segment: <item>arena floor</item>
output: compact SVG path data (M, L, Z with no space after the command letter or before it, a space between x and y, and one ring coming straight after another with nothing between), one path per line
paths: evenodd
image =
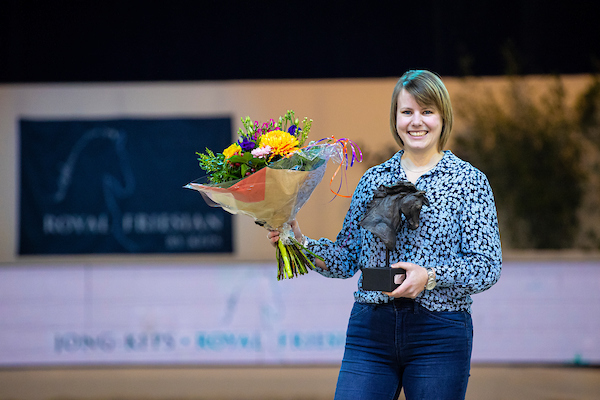
M230 368L114 368L38 369L0 370L0 400L77 400L81 399L108 400L291 400L311 400L332 399L339 367L327 367L248 367ZM512 366L481 365L473 367L467 398L471 400L583 400L600 399L600 368L583 367Z

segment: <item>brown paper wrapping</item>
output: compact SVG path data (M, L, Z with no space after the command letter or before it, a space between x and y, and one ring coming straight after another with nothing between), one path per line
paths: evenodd
M210 200L232 214L241 214L250 216L270 229L278 229L285 223L291 221L310 196L324 175L327 163L311 171L299 171L287 169L275 169L268 167L262 169L248 177L239 181L228 187L220 187L191 183L185 187L199 191Z

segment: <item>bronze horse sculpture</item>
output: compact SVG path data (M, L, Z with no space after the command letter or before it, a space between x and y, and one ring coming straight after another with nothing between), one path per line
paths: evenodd
M371 232L382 240L386 247L386 257L389 266L389 252L395 248L397 234L402 224L402 215L404 215L409 228L414 230L418 228L419 224L420 211L423 205L429 205L429 201L425 196L425 192L417 189L411 182L405 181L401 181L394 185L382 185L375 191L373 199L367 206L366 212L359 224L363 227Z

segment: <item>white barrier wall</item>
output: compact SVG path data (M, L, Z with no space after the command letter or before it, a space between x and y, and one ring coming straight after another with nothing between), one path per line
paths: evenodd
M157 265L135 265L8 266L0 269L0 367L16 366L126 364L161 365L252 364L323 364L340 363L343 353L346 327L358 275L348 280L327 279L313 273L291 280L276 282L274 264ZM506 262L499 283L486 292L474 296L473 316L475 329L473 362L576 363L600 364L600 261L545 261L541 262Z
M271 264L236 264L194 266L188 265L76 265L61 267L18 266L0 269L0 365L139 363L146 364L183 364L310 363L335 362L341 359L344 343L345 326L353 300L352 295L357 280L328 280L315 273L291 280L277 282L275 266Z

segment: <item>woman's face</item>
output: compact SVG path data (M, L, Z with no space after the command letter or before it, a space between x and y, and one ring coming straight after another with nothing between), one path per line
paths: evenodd
M427 106L421 107L410 93L403 89L399 94L397 112L397 131L404 145L405 151L419 153L428 155L432 155L438 152L438 145L442 130L443 124L441 113L435 106Z

